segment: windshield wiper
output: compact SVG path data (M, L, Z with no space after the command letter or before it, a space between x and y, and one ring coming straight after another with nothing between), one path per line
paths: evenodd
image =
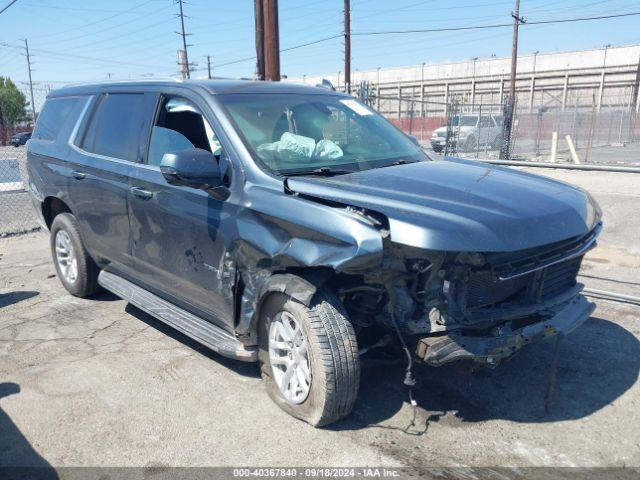
M319 168L282 172L283 175L287 176L297 176L310 175L323 176L340 175L354 173L354 170L337 169L333 169L329 167L321 167Z
M411 160L402 159L386 164L376 168L382 168L396 166L410 164L419 162L419 160Z

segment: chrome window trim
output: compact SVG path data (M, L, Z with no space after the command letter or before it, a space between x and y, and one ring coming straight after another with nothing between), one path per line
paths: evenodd
M583 245L579 249L553 261L544 262L534 267L521 271L509 274L501 275L497 278L501 281L504 281L523 276L543 269L552 266L578 257L585 254L592 249L595 248L597 240L602 230L602 224L598 224L592 232L594 236Z
M82 110L68 140L68 146L80 154L121 164L134 165L147 169L159 171L159 167L149 165L137 162L117 158L89 152L76 145L77 136L79 132L80 126L88 111L89 107L96 95L90 95L87 100L85 105Z

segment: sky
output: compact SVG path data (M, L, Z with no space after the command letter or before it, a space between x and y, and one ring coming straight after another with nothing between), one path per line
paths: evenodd
M27 37L33 62L33 79L37 88L77 82L116 79L166 77L177 73L177 50L181 45L177 4L172 0L67 0L18 0L0 16L0 75L12 77L23 89L28 78L22 39ZM486 30L388 35L358 35L372 31L417 29L510 23L514 0L352 0L352 70L363 70L387 67L510 55L512 29L508 27ZM194 77L206 75L206 55L212 56L213 76L234 77L252 77L255 67L253 0L186 0L185 9L190 61L196 63ZM640 43L640 16L565 24L523 26L520 31L520 53L564 51ZM342 33L342 0L279 0L281 50ZM639 0L521 0L521 15L531 21L602 15L640 11ZM290 77L335 73L343 69L343 38L334 39L281 53L281 73ZM0 0L0 9L10 1Z

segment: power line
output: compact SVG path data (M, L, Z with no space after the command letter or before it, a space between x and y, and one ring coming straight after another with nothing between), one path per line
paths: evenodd
M448 27L425 29L420 29L388 31L351 32L351 36L367 36L393 34L418 33L430 33L454 31L493 29L507 27L513 27L513 23L506 23L502 24L497 24L466 26ZM576 22L616 18L636 16L640 15L640 12L629 12L626 13L574 18L550 20L528 21L521 26L550 24ZM333 35L289 47L281 50L281 52L289 51L324 42L344 37L344 33ZM233 60L216 65L216 67L222 67L255 60L256 56L251 56Z
M83 33L79 35L63 38L65 39L53 40L54 44L66 43L70 41L74 42L80 39L88 37L95 39L96 35L127 25L138 22L141 20L146 20L156 15L165 12L168 6L164 6L159 9L154 10L151 12L145 12L144 15L113 25L101 29ZM117 38L124 36L122 34L115 37L111 37L106 39L98 39L97 41L93 41L89 43L74 46L74 48L81 48ZM128 35L136 34L143 29L136 29ZM156 22L147 27L142 28L147 29L158 24L157 22ZM109 19L114 18L114 16L106 18ZM137 7L140 7L145 4L142 4Z
M82 60L106 63L110 63L129 66L134 66L153 69L159 67L159 65L140 64L140 63L129 62L121 60L116 60L101 58L65 53L62 53L41 49L30 49L30 50L38 53L57 57L70 58L74 58ZM21 50L23 48L5 43L0 43L0 45L10 48Z
M422 29L395 30L360 32L355 32L351 35L366 36L396 34L423 33L430 33L452 31L474 30L499 28L508 27L512 27L513 23L502 23L500 24L476 25L469 26L449 27ZM530 21L526 21L525 25L532 25L551 24L577 22L636 16L640 15L640 12L628 12L630 13L615 14L585 17L550 20Z
M1 14L15 3L16 3L17 0L12 0L4 7L0 10L0 14Z
M344 34L341 33L311 41L289 47L280 50L280 52L284 52L294 50L308 46L325 42L331 40L339 38L343 38ZM250 56L218 64L215 64L215 67L222 67L255 60L257 56Z

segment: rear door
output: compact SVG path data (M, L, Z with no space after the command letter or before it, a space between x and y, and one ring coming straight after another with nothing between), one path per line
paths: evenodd
M96 96L82 125L72 143L73 149L71 159L73 166L69 188L69 192L85 243L94 256L101 262L112 264L112 269L120 270L122 266L130 265L130 229L128 213L129 178L134 172L134 165L142 159L140 138L145 137L149 127L145 122L153 108L153 104L143 92L108 92Z
M130 220L132 232L132 253L137 281L146 288L201 317L230 330L233 324L233 285L235 273L227 253L230 227L235 224L235 206L198 189L168 185L159 168L164 153L198 147L215 153L218 159L226 158L210 122L203 114L207 106L195 95L181 91L173 95L160 95L150 137L146 164L136 167L136 174L131 178L130 203Z

